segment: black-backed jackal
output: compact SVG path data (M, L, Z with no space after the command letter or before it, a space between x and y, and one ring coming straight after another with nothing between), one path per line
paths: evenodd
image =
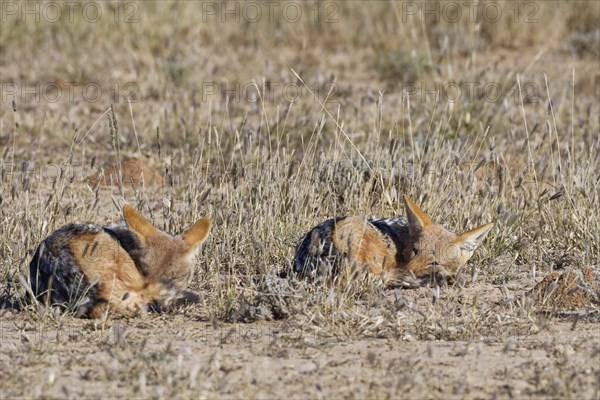
M103 226L87 223L66 225L54 232L40 244L30 264L30 279L32 290L37 299L52 305L72 306L78 315L96 318L108 311L122 316L150 309L158 310L198 301L197 295L183 289L192 271L194 258L200 246L207 238L210 228L209 219L205 217L199 220L181 235L174 236L156 229L127 203L123 208L124 223L108 226Z
M357 217L344 217L326 220L312 229L297 246L293 267L296 272L306 276L322 276L328 273L339 273L340 267L353 265L361 269L365 269L373 274L382 275L386 286L418 286L433 277L452 280L460 268L464 266L490 230L494 224L487 224L458 235L432 222L428 216L405 195L407 216L375 220L367 220Z

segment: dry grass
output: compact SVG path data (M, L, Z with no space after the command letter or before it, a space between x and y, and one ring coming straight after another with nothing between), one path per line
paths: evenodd
M321 3L318 24L304 5L305 18L293 23L276 14L274 21L236 22L208 15L203 22L202 2L134 3L138 22L114 22L114 4L101 2L105 15L94 25L79 17L54 23L8 16L0 32L2 103L0 110L0 303L9 310L1 311L0 390L1 397L77 398L82 397L347 397L351 398L514 397L599 398L600 379L597 294L574 310L540 313L525 294L548 273L562 270L599 272L600 144L599 3L493 2L504 11L501 21L420 21L401 7L411 2ZM201 295L202 303L173 315L147 315L129 320L84 321L31 304L22 283L33 249L51 231L70 221L112 222L119 218L114 203L126 200L166 231L177 232L206 212L215 224L189 287ZM496 225L454 287L384 291L377 280L343 276L331 285L318 286L293 278L290 266L296 242L315 224L333 215L354 214L369 217L404 215L401 195L407 194L437 221L458 232L494 220ZM153 180L128 179L127 160L141 160ZM534 24L508 18L514 8L537 6ZM438 103L428 91L446 88ZM133 90L138 101L128 104L123 98ZM462 97L451 103L456 86L463 88ZM87 180L103 168L105 180ZM225 91L237 88L239 92L227 101ZM338 22L324 21L332 9ZM103 93L94 102L93 87ZM51 101L61 87L61 100Z

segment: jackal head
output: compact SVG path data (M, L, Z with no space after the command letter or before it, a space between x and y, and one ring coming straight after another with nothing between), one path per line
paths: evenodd
M207 217L203 217L180 235L172 235L157 229L128 204L123 207L123 215L129 230L135 234L144 248L140 258L140 262L147 277L154 280L168 279L177 282L184 282L191 274L193 266L193 260L201 245L206 239L210 230L210 222Z
M408 197L404 196L406 207L410 239L408 244L404 249L403 259L409 261L400 269L413 274L417 279L435 275L445 278L451 278L466 264L492 227L492 223L483 225L479 227L460 234L456 234L435 223L416 205Z

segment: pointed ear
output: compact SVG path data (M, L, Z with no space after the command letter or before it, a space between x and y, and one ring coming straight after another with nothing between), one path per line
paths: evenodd
M404 194L404 198L406 205L407 216L409 224L409 228L411 236L419 234L425 226L432 224L430 218L414 203Z
M183 241L190 246L195 250L205 241L209 233L211 225L208 217L204 217L199 220L193 225L184 232L181 236Z
M457 242L461 249L465 251L472 252L480 245L488 233L494 225L493 223L489 223L463 233L458 237Z
M123 215L129 229L135 233L142 242L145 242L145 238L156 231L156 228L151 224L143 217L131 206L129 204L125 204L123 208Z

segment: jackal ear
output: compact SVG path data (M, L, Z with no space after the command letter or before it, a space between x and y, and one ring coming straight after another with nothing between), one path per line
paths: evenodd
M406 205L407 216L409 224L409 230L411 235L415 235L420 233L425 226L432 224L432 222L428 216L411 200L404 194L404 198Z
M458 237L457 242L461 249L468 252L473 252L482 242L491 229L494 225L493 223L489 223L463 233Z
M192 248L192 253L195 253L199 247L206 239L210 231L211 226L210 221L208 217L204 217L199 220L193 225L184 232L181 236L183 241L187 244Z
M143 217L131 206L128 204L123 205L123 216L126 222L129 229L136 234L141 241L145 243L145 238L156 231L156 228L151 224Z

